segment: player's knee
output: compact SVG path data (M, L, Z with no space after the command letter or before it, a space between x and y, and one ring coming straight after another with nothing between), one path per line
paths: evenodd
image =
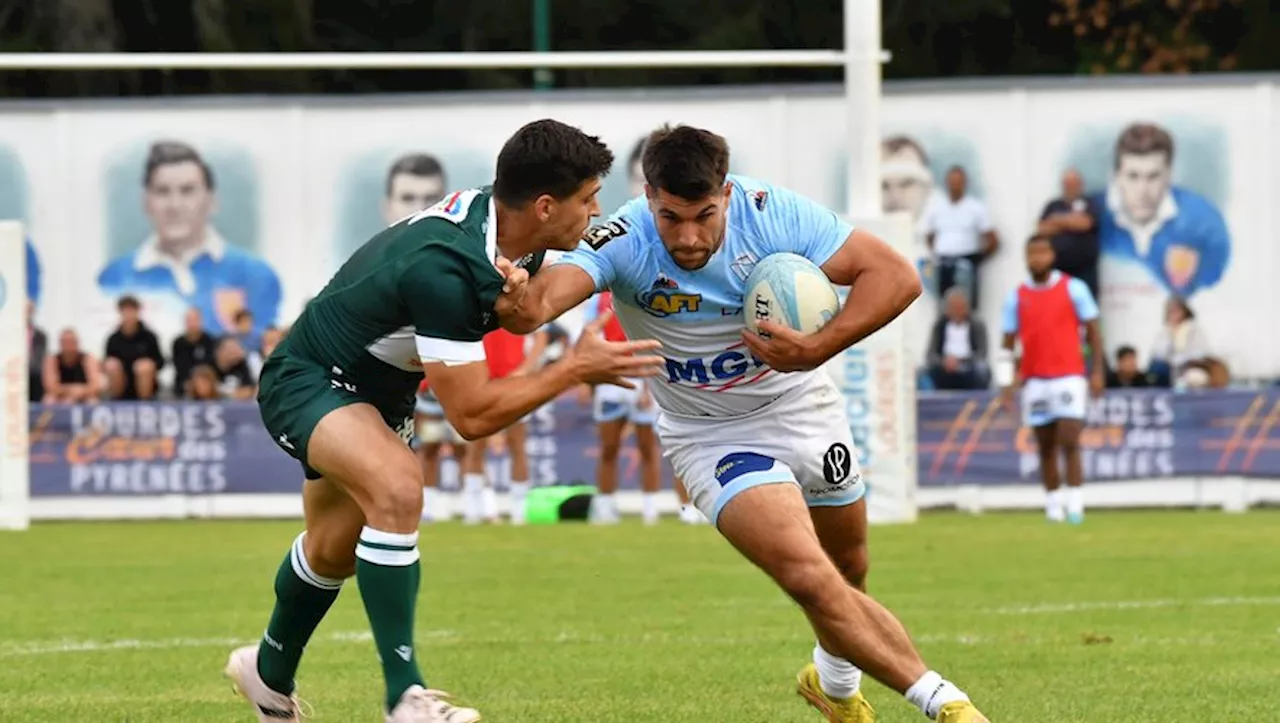
M1057 440L1056 447L1063 453L1068 455L1076 453L1080 448L1079 442L1078 438L1073 437L1071 438Z
M308 564L316 574L329 578L344 579L354 575L356 566L355 546L361 531L359 526L354 529L339 528L332 525L314 525L304 538L303 545Z
M844 581L839 579L829 564L821 560L798 561L788 565L778 574L774 576L776 581L791 598L806 611L818 611L836 607L841 596L846 593Z
M853 546L833 559L843 578L853 587L865 591L866 579L869 569L869 556L866 544L862 543Z
M616 442L603 442L600 447L600 457L603 461L612 463L617 460L620 452L620 443Z
M368 489L361 504L369 525L377 529L389 532L410 532L417 529L421 514L423 501L422 492L422 478L420 468L387 475L379 484Z

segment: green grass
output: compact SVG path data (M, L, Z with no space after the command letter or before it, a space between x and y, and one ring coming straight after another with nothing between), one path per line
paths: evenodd
M916 526L873 528L871 591L902 617L930 664L969 692L996 722L1260 721L1274 715L1280 669L1280 518L1272 511L1230 516L1215 512L1095 513L1081 529L1045 525L1037 515L928 515ZM762 575L743 561L711 530L667 523L658 527L426 528L422 538L424 570L417 645L431 684L454 692L496 722L814 722L821 720L794 695L792 679L813 646L802 617ZM0 538L0 721L247 721L253 719L219 676L229 647L259 635L270 611L273 572L297 529L293 522L188 522L46 525ZM350 583L313 641L299 676L300 693L313 704L321 722L378 721L381 681L356 587ZM890 691L870 683L865 690L885 722L925 719Z

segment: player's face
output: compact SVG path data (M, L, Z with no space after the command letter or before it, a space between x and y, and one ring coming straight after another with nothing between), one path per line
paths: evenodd
M910 214L913 219L918 219L923 213L932 185L930 172L918 154L910 148L905 148L893 153L883 156L882 190L883 206L884 212L904 211Z
M1169 192L1171 184L1171 169L1168 157L1162 152L1140 155L1126 154L1121 157L1115 180L1119 193L1124 213L1133 221L1140 224L1148 223L1154 218L1161 202Z
M385 222L389 225L401 219L438 203L445 195L444 178L438 175L423 176L401 173L393 177L389 195L384 201L383 212Z
M186 242L199 235L206 225L215 207L214 195L208 187L200 166L192 160L160 166L154 170L145 194L145 211L161 244Z
M1042 277L1052 270L1055 257L1052 246L1046 239L1029 243L1026 248L1026 256L1028 268L1031 274L1036 277Z
M571 251L577 247L592 217L599 216L601 212L598 196L601 186L600 180L596 178L583 183L572 196L558 201L549 196L543 196L535 201L538 213L547 231L546 248L561 251Z
M732 185L726 183L720 192L696 201L690 201L652 187L646 187L650 208L655 220L656 227L666 249L679 267L689 270L701 269L719 248L723 240Z

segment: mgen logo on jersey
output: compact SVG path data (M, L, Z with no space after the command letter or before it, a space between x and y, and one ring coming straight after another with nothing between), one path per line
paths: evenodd
M754 381L769 371L762 361L743 351L737 350L728 350L710 358L696 358L684 360L665 358L668 380L672 384L686 382L700 385L727 386L736 386L737 383Z
M647 312L658 317L664 317L683 312L695 312L699 310L702 300L702 294L689 294L681 292L675 282L660 274L648 291L637 294L636 299L639 306Z

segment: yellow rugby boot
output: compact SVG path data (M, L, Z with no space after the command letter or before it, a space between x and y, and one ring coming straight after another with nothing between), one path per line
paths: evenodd
M821 687L818 673L814 664L810 663L797 674L797 693L813 707L823 714L829 723L874 723L876 716L872 707L859 691L849 698L835 698L826 694Z
M984 716L970 701L954 701L942 706L936 719L937 723L990 723L989 719Z

